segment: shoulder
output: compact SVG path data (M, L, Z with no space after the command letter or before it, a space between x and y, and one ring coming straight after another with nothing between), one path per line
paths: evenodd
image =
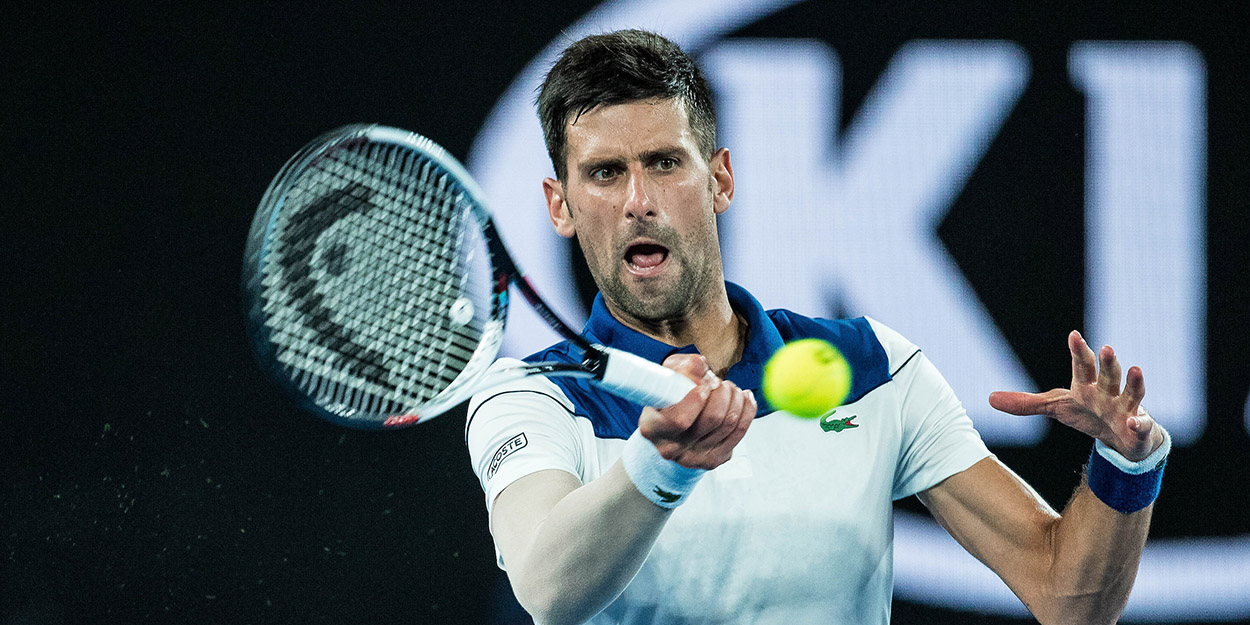
M804 338L820 338L828 341L838 348L851 366L853 383L849 403L891 380L893 375L919 352L919 348L893 329L870 317L860 317L848 319L831 319L807 317L789 310L775 309L766 312L783 340L787 342Z
M544 349L529 355L522 359L525 363L548 362L564 362L575 363L581 361L579 350L574 346L572 342L565 340L550 346Z
M479 391L470 399L468 412L470 424L475 414L485 403L496 403L499 398L524 401L526 395L538 396L527 398L533 401L543 396L548 401L554 402L569 413L575 412L575 407L560 385L544 375L529 375ZM488 376L513 368L521 367L527 364L542 362L563 362L574 363L580 361L574 357L572 346L568 341L563 341L522 359L501 357L491 364L484 375Z
M542 375L530 375L485 389L474 395L469 401L465 426L466 439L476 425L494 421L494 413L502 413L513 419L520 413L537 414L553 414L572 417L576 408L558 385ZM487 370L486 375L523 365L523 361L513 358L499 358Z
M889 363L889 368L892 373L896 372L917 356L921 351L919 347L901 334L877 320L870 317L864 317L887 356Z
M549 403L553 401L560 406L557 417L565 419L580 418L588 421L596 438L605 439L626 439L636 427L642 406L611 394L584 378L556 376L531 375L523 379L479 393L470 401L466 433L473 424L476 416L483 408L492 412L499 409L522 411L557 413ZM580 350L570 342L563 341L519 360L511 358L501 358L491 365L490 371L526 364L557 362L564 363L579 363L582 357Z

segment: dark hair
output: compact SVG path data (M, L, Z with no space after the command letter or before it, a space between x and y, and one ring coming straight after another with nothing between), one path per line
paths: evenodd
M675 43L660 35L642 30L621 30L610 33L588 36L569 45L549 71L538 92L536 103L547 149L558 178L563 181L567 176L567 147L566 124L598 106L652 99L678 99L685 105L689 123L704 158L710 160L716 145L716 123L710 89L702 72L692 58Z

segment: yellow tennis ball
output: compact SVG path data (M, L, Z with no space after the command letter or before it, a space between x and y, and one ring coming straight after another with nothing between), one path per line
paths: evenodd
M851 369L843 355L830 343L821 339L809 338L791 342L776 351L764 367L762 389L767 400L773 407L806 418L816 418L828 413L840 405L846 399L851 387Z

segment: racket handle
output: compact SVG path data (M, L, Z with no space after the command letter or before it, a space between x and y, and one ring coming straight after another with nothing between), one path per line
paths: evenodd
M607 390L623 398L656 408L665 408L681 401L695 385L689 378L677 372L633 354L612 348L600 347L608 356L604 372L599 384Z

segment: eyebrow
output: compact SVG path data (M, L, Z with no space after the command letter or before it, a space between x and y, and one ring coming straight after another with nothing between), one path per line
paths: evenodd
M646 151L638 156L644 162L653 162L662 158L671 157L684 157L688 156L688 152L683 146L671 146L658 149Z
M673 157L688 157L690 152L681 146L670 146L642 152L638 155L638 159L645 163L653 162L662 158ZM583 171L593 171L600 168L624 168L627 159L615 157L590 160L578 168Z
M589 161L579 166L579 170L585 172L591 172L601 168L607 168L620 169L624 167L626 162L624 159L616 158L603 158Z

